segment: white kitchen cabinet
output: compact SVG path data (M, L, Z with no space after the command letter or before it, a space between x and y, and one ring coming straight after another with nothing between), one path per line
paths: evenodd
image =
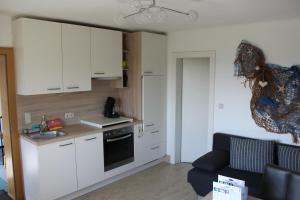
M145 131L156 131L160 130L164 128L165 116L165 77L163 76L144 76L143 79L143 118Z
M41 199L45 200L48 199L55 199L71 193L77 191L76 167L75 154L75 148L74 139L71 139L60 142L50 144L39 147L39 161L40 185Z
M61 23L29 19L25 18L21 18L14 21L14 44L16 68L17 92L22 95L46 94L53 93L58 93L63 91L62 62L62 53L61 42L62 38L61 33Z
M137 166L140 166L160 158L164 157L166 153L166 144L165 140L156 141L156 142L149 145L148 139L150 138L146 135L150 133L143 132L142 126L141 125L137 125L136 127L135 125L135 161Z
M67 24L62 24L62 42L63 64L63 78L64 92L87 91L91 90L91 41L90 28L82 26Z
M110 30L95 28L91 28L91 53L92 73L92 77L97 78L103 78L122 77L122 32Z
M25 193L26 199L31 200L52 200L64 196L73 192L77 191L76 165L75 158L75 146L74 139L69 139L64 141L38 146L22 138L21 142L22 154L22 162L24 181Z
M157 34L145 32L141 32L141 53L142 69L142 73L145 75L163 75L165 74L166 64L166 36L164 35Z
M87 187L97 183L104 179L104 171L103 148L103 137L102 133L95 134L76 138L75 137L76 151L77 174L78 184L78 188L79 190Z

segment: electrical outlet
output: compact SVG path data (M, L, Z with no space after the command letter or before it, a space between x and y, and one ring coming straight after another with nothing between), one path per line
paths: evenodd
M25 112L24 115L25 124L31 124L32 120L31 122L31 113L29 112Z
M67 112L69 113L65 113L65 119L70 119L74 118L74 113L72 112Z

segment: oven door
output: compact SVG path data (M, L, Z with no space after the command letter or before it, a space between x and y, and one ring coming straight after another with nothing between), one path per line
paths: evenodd
M133 133L125 133L127 134L120 135L116 137L108 138L104 139L104 170L107 171L116 168L134 161L134 140Z

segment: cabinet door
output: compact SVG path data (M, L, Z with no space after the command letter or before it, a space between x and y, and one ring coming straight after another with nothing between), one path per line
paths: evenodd
M63 61L63 78L64 92L87 91L91 90L91 63L90 59L91 54L90 45L90 28L81 26L66 24L62 24L62 39Z
M92 56L91 54L92 66L92 77L122 77L122 32L103 29L93 28L91 30L91 50Z
M140 125L136 125L138 126L135 126L135 133L134 131L135 137L135 158L136 166L140 166L147 163L163 157L166 153L166 142L162 141L149 145L148 138L145 132L142 131L142 127Z
M76 155L77 171L78 185L78 189L82 189L89 186L97 183L103 180L104 174L103 148L103 139L102 134L95 134L93 135L85 136L75 139L76 147Z
M61 24L53 22L22 18L15 21L14 26L14 43L16 58L17 90L18 94L25 95L43 94L54 93L58 93L63 91L62 74L62 63L61 32Z
M165 84L164 77L162 76L144 76L143 81L143 113L144 127L146 132L151 131L155 131L160 130L164 127L165 105Z
M166 36L157 34L142 32L142 66L143 74L146 75L163 75L165 74L166 64Z
M39 147L39 162L40 170L39 168L40 180L40 199L46 200L50 200L58 198L71 193L77 191L76 167L75 156L75 148L74 139L70 139L61 142L53 143Z

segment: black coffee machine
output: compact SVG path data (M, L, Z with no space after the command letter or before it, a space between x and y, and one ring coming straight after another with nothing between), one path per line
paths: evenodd
M116 112L114 111L115 109L114 110L115 106L115 99L112 97L108 97L105 104L104 112L104 116L110 118L118 118L121 116Z

